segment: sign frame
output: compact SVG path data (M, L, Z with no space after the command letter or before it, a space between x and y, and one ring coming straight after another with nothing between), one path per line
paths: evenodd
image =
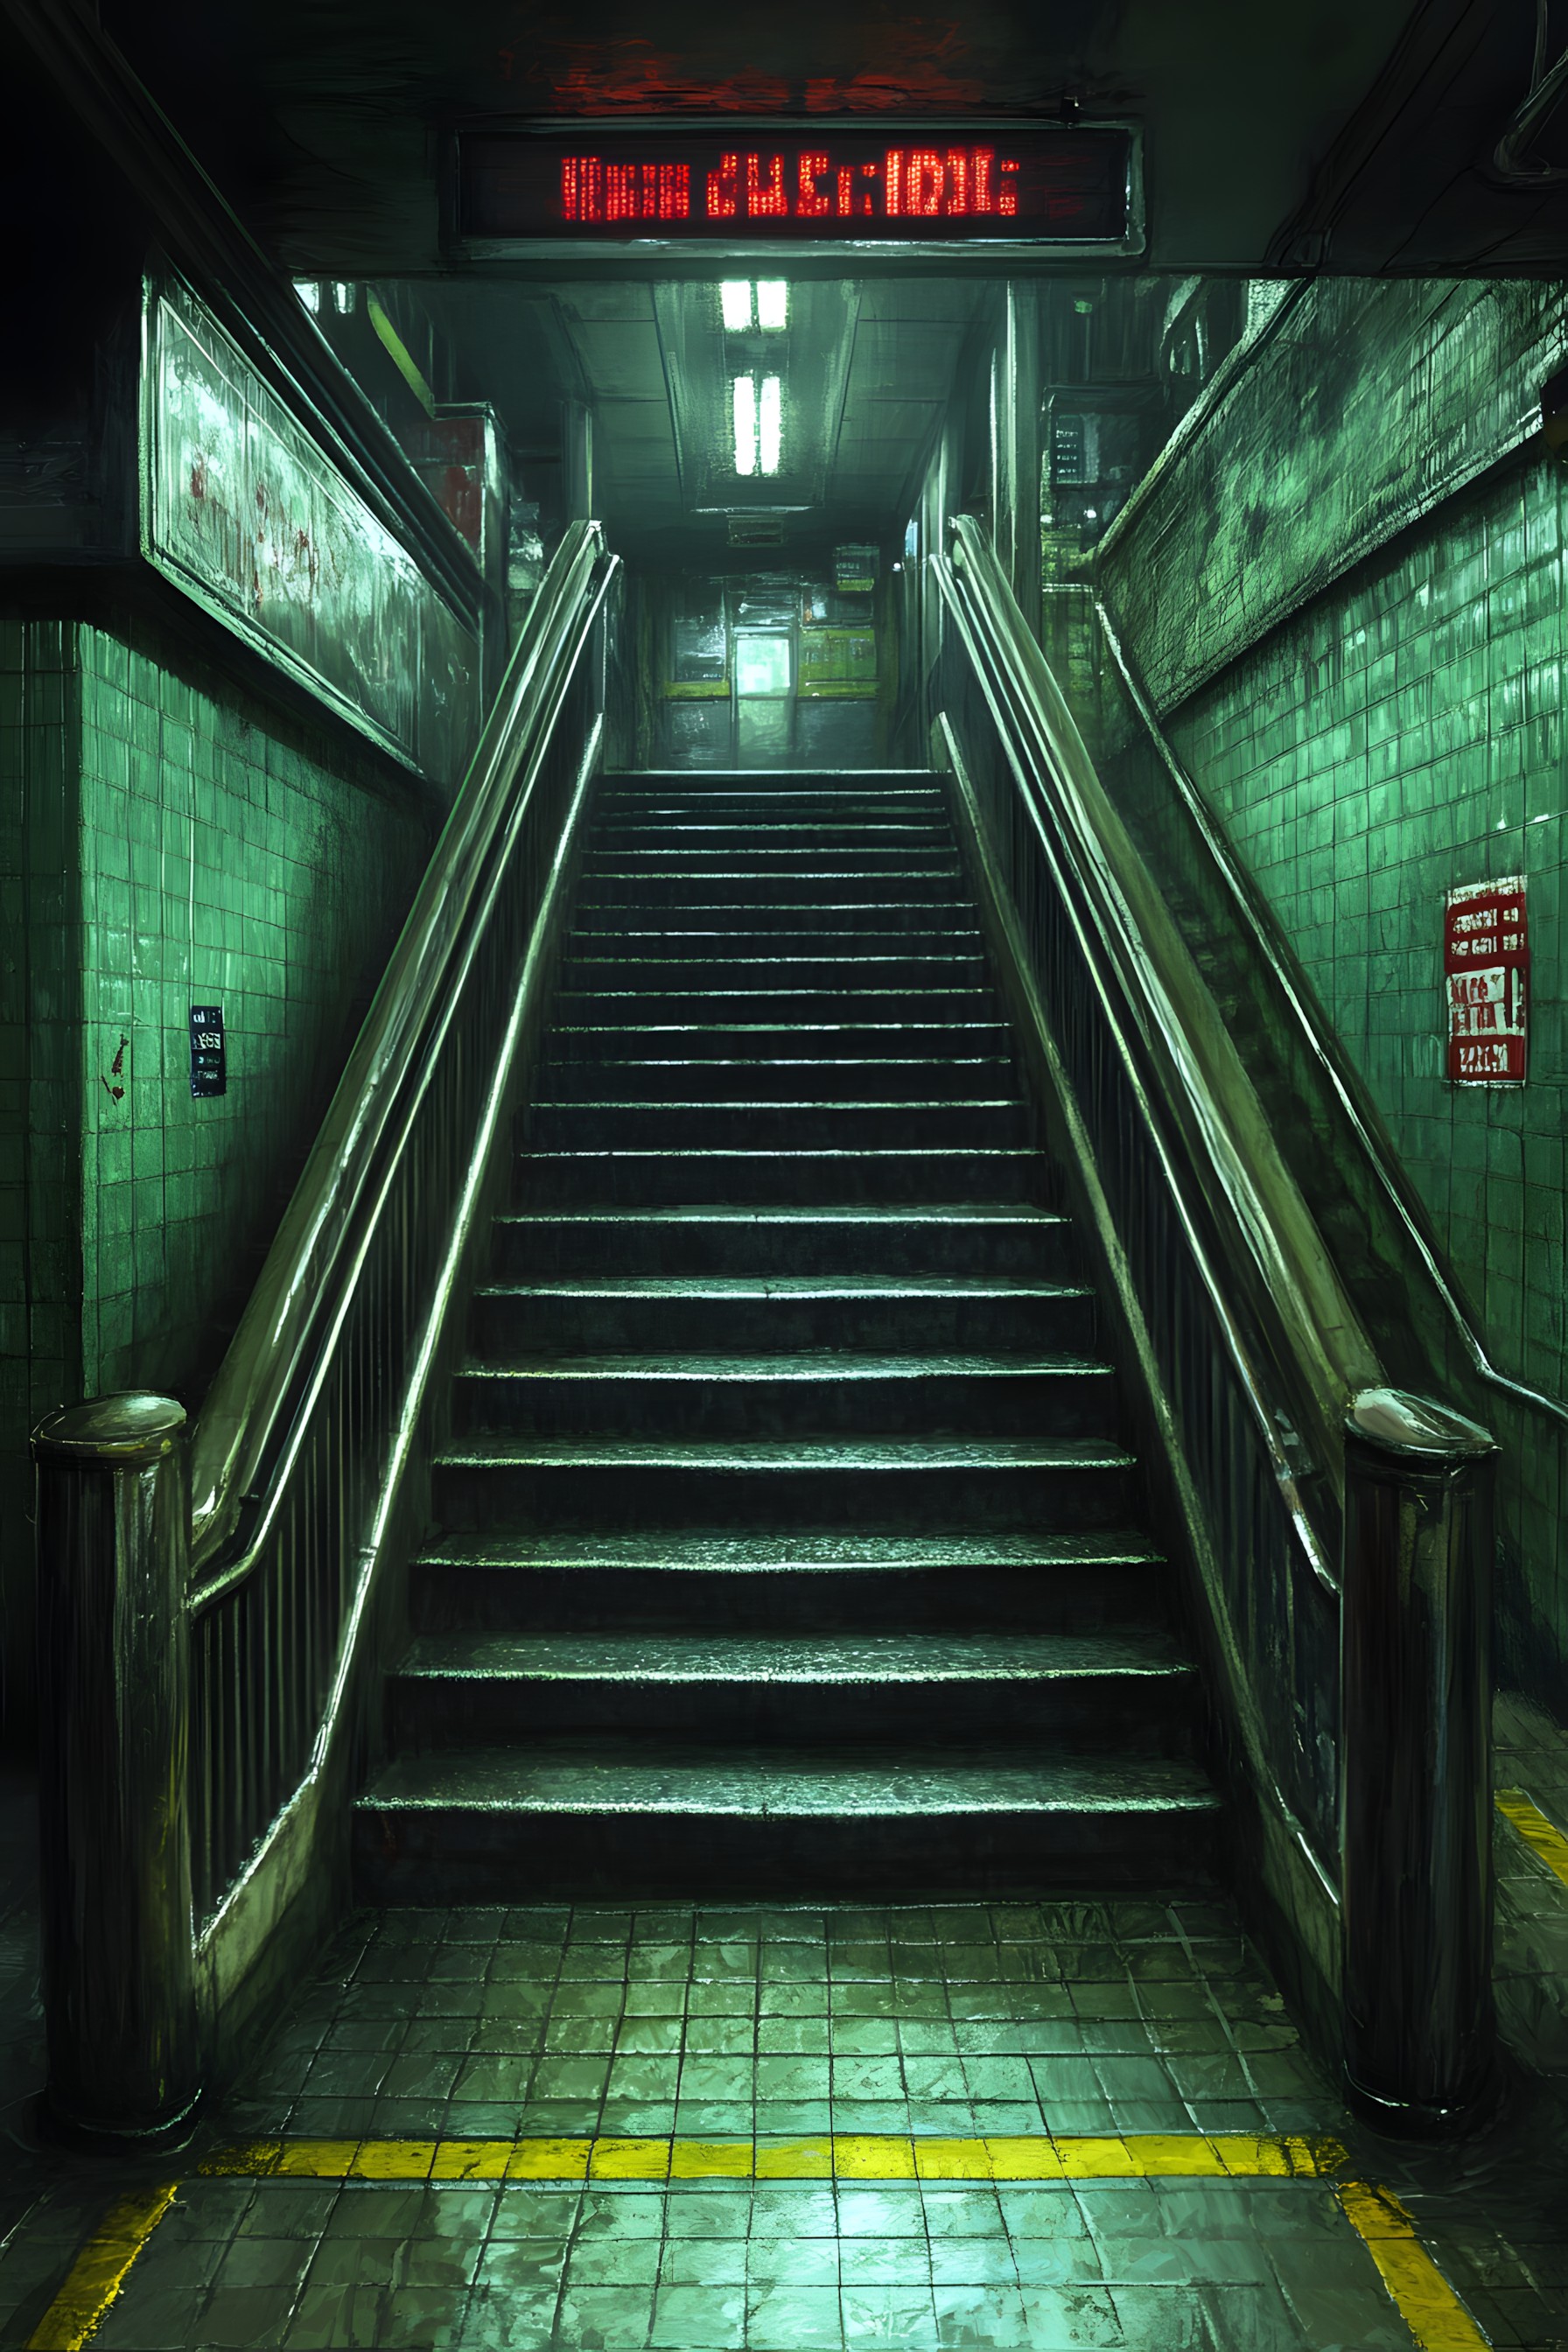
M209 1003L189 1006L190 1089L193 1099L221 1098L226 1092L227 1072L226 1031L221 1004Z
M1146 250L1142 126L1128 118L1097 116L1067 121L1058 116L912 115L891 112L873 115L583 116L473 119L449 126L443 140L442 245L453 260L473 264L505 264L557 277L568 262L574 273L606 271L626 275L629 265L657 263L661 276L707 276L728 262L784 275L858 275L916 264L949 275L971 271L1019 275L1037 268L1139 259ZM900 143L924 139L955 145L1025 133L1071 134L1111 132L1126 140L1125 226L1120 236L1065 239L971 236L942 238L747 238L743 221L716 236L480 236L468 232L463 218L464 142L498 138L535 141L562 152L588 142L665 142L700 136L704 142L746 144L773 136L796 143L871 135Z
M138 401L139 546L143 561L276 670L448 800L478 724L480 638L411 550L338 467L310 425L179 271L165 267L142 277ZM186 371L192 383L209 376L203 432L191 440L195 412L178 409L169 389ZM286 480L300 502L294 511L276 494Z
M1448 889L1444 899L1443 971L1446 1025L1446 1080L1450 1086L1513 1088L1527 1083L1529 1057L1530 950L1527 877L1511 876Z

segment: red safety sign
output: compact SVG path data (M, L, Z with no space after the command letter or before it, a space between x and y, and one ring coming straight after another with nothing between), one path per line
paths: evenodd
M1525 1079L1528 1009L1529 946L1524 878L1511 877L1462 887L1447 893L1445 916L1444 966L1447 1016L1447 1076L1456 1083L1520 1084Z

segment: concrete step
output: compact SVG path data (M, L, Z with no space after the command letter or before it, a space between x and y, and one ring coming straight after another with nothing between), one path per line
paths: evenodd
M389 1684L389 1736L399 1749L527 1745L556 1736L600 1733L754 1743L848 1745L927 1738L939 1712L944 1738L1068 1741L1086 1749L1175 1755L1192 1752L1196 1671L1163 1630L1063 1633L1009 1630L743 1633L658 1629L426 1633L416 1638Z
M800 1434L788 1439L534 1438L523 1444L497 1434L451 1440L435 1457L432 1501L437 1524L448 1528L650 1528L700 1526L749 1531L841 1527L896 1534L928 1528L1077 1528L1125 1524L1131 1513L1133 1457L1112 1441L910 1437L847 1438Z
M914 1428L932 1435L1058 1439L1111 1438L1119 1428L1117 1381L1110 1364L1078 1356L875 1355L860 1348L744 1355L705 1352L515 1355L470 1359L453 1378L453 1427L459 1442L482 1436L611 1438L630 1430L647 1441L662 1436L744 1440L763 1433L775 1441L795 1436L897 1437Z
M726 1057L651 1049L627 1055L600 1055L577 1060L555 1051L537 1066L537 1097L545 1101L633 1100L661 1104L671 1098L795 1105L806 1100L851 1100L873 1093L879 1099L930 1104L979 1094L998 1097L1016 1094L1016 1074L1010 1057L971 1054L942 1056L887 1052L871 1055L762 1055L738 1051Z
M592 819L599 822L626 808L709 808L731 803L754 813L758 822L787 821L793 812L805 808L832 816L866 808L912 808L949 814L945 784L928 771L867 770L820 774L810 772L694 771L648 772L602 779L593 807Z
M591 1208L510 1212L495 1220L489 1291L512 1284L588 1273L605 1281L623 1276L752 1281L777 1276L817 1288L844 1277L864 1283L871 1292L843 1302L845 1316L873 1306L884 1276L990 1281L1004 1314L1017 1279L1049 1287L1072 1284L1080 1270L1070 1221L1046 1209L970 1202L937 1202L929 1206L832 1203L822 1206Z
M863 770L818 776L806 770L767 774L764 771L649 771L638 775L604 777L593 808L596 819L626 807L705 807L732 802L771 817L807 805L831 814L865 806L917 806L947 812L947 795L942 781L927 771Z
M957 849L950 826L936 824L761 824L742 821L722 824L690 820L658 823L638 827L594 828L586 840L584 876L613 872L657 877L677 873L699 882L707 875L721 869L736 875L850 873L859 877L914 870L950 875L956 869Z
M873 940L888 934L924 935L976 929L974 900L957 889L930 889L915 898L870 898L826 890L816 898L750 898L742 904L717 890L682 899L678 906L646 907L624 894L609 899L584 886L574 904L569 939L619 939L655 931L676 943L700 935L770 941L806 933L840 939L849 933Z
M574 1025L574 1006L585 1000L645 1021L668 1017L671 1002L685 1003L695 1020L740 1019L760 1024L773 1015L798 1026L826 1019L846 1024L949 1023L953 1017L997 1021L997 1004L983 959L971 953L830 955L775 954L747 940L730 952L633 954L623 947L595 955L568 954L562 968L556 1022Z
M729 1149L710 1145L530 1149L518 1158L513 1198L515 1206L761 1204L798 1206L863 1200L880 1203L935 1202L971 1192L1015 1205L1049 1200L1057 1185L1056 1172L1045 1156L1026 1147L976 1149L961 1144L879 1149L791 1146L757 1141Z
M1095 1346L1094 1294L1080 1283L1050 1283L1020 1277L778 1276L557 1276L548 1281L497 1280L482 1286L474 1301L469 1331L475 1354L493 1361L549 1350L661 1352L681 1366L689 1349L729 1355L819 1349L847 1363L879 1349L904 1357L923 1350L1083 1356Z
M683 971L668 964L640 985L632 970L595 970L591 986L581 973L567 973L554 1006L555 1024L567 1025L738 1021L760 1025L835 1020L856 1025L905 1022L923 1025L952 1021L995 1020L997 1008L993 990L933 970L929 976L900 979L895 969L848 973L833 964L811 968L760 964Z
M612 1097L558 1102L536 1098L524 1106L517 1122L518 1144L527 1151L601 1150L853 1150L1019 1148L1032 1141L1032 1117L1026 1105L1007 1094L946 1100L893 1099L870 1092L860 1098L776 1100L738 1098L727 1101L617 1099Z
M952 817L942 793L931 792L870 791L850 795L805 789L791 793L762 796L743 791L687 795L673 788L647 793L608 793L596 804L589 838L612 845L625 830L657 831L685 826L712 825L757 831L808 828L823 842L834 841L840 828L906 826L934 829L948 845L952 841Z
M754 1531L713 1528L445 1531L425 1544L413 1568L412 1595L416 1623L428 1630L654 1627L795 1632L806 1627L868 1632L1028 1626L1064 1631L1161 1624L1169 1613L1169 1570L1147 1538L1124 1527L1017 1533L988 1528L891 1534L841 1528Z
M890 1744L849 1749L769 1748L585 1738L519 1751L505 1748L394 1759L355 1804L353 1846L356 1891L362 1901L438 1904L562 1899L681 1899L697 1894L781 1897L973 1895L1075 1885L1177 1889L1206 1882L1217 1859L1221 1815L1211 1782L1189 1759L958 1745Z
M544 1041L549 1060L576 1066L590 1063L622 1064L656 1059L667 1064L730 1063L751 1056L762 1063L895 1062L999 1061L1011 1066L1011 1036L1003 1022L933 1023L914 1026L890 1022L859 1024L825 1020L797 1023L692 1022L658 1024L631 1021L575 1027L556 1024Z
M629 859L585 860L582 888L587 904L605 908L635 907L644 913L668 904L724 908L739 913L755 907L789 908L836 907L870 913L881 907L913 904L952 911L965 903L956 862L900 858L890 859L885 870L846 858L825 867L820 860L789 870L761 860L747 865L732 858L700 866L641 867Z
M978 929L959 924L885 923L873 926L806 926L794 920L773 923L723 922L711 915L683 921L674 914L657 923L577 925L564 937L566 960L625 958L655 962L724 962L733 959L771 962L801 958L835 964L889 956L984 959L984 942Z

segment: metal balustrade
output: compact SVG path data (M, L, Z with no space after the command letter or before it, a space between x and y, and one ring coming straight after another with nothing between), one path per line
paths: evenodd
M189 1826L189 1898L163 1853L134 1896L132 1926L170 1910L184 1916L158 1948L184 1952L208 2021L259 1964L279 1920L312 1875L331 1874L338 1811L374 1731L384 1633L399 1609L397 1573L423 1516L426 1465L469 1250L510 1143L510 1091L536 1017L577 815L599 755L608 685L607 604L617 568L595 524L570 530L542 583L489 723L230 1348L189 1434L190 1510L158 1514L159 1541L182 1554L172 1588L186 1591L190 1672L163 1680L148 1703L172 1718L128 1742L110 1800L131 1816L166 1809L172 1775ZM124 2141L184 2126L197 2068L185 2053L160 2092L129 2049L120 2083L110 2056L86 2095L64 2042L84 1984L125 1958L102 1948L127 1921L123 1892L101 1901L102 1855L79 1833L45 1864L77 1880L50 1908L59 1926L47 1958L56 2123L81 2137ZM184 1432L176 1428L144 1462L124 1433L124 1402L107 1400L37 1440L41 1482L138 1477L184 1473ZM68 1724L79 1663L64 1638L44 1657L50 1723ZM111 1534L100 1587L113 1591L134 1581ZM41 1551L51 1583L74 1567Z
M949 551L931 560L943 623L925 688L935 762L949 771L1023 1032L1037 1044L1047 1115L1058 1118L1148 1400L1151 1467L1196 1570L1201 1622L1244 1835L1303 1947L1296 1986L1342 2022L1351 2088L1381 2120L1440 2129L1473 2112L1490 2081L1489 1793L1475 1732L1488 1692L1489 1439L1460 1415L1392 1394L1382 1363L1272 1137L1237 1048L1149 874L1104 792L1060 692L978 522L957 519ZM1398 1564L1371 1541L1367 1481L1381 1444L1382 1475L1406 1497L1405 1526L1435 1513L1459 1534L1436 1542L1442 1599L1391 1615L1386 1598ZM1404 1706L1434 1769L1401 1779L1398 1801L1355 1759L1386 1754L1368 1717ZM1367 2006L1379 1951L1415 1944L1440 1921L1453 1963L1438 1994L1412 1969ZM1447 1707L1421 1699L1440 1654L1453 1680ZM1352 1859L1374 1850L1384 1866L1375 1874ZM1347 1682L1342 1644L1363 1663Z

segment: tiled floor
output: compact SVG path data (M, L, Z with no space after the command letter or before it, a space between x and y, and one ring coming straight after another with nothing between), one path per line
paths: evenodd
M816 2134L1321 2130L1339 2112L1304 2063L1282 2006L1226 1906L1087 1903L871 1910L552 1910L363 1913L347 1930L322 1982L286 2027L236 2118L262 2132L403 2135L613 2134L790 2137Z
M22 2112L12 2114L11 2196L0 2209L0 2346L26 2344L113 2197L175 2190L94 2336L94 2347L551 2347L551 2352L805 2352L805 2347L1143 2347L1150 2352L1405 2352L1416 2339L1347 2212L1347 2179L1394 2191L1457 2297L1424 2327L1432 2347L1568 2347L1567 1885L1500 1820L1500 1983L1510 2039L1531 2059L1504 2124L1462 2151L1402 2150L1356 2133L1312 2063L1229 1904L1113 1902L827 1910L557 1909L363 1913L349 1924L260 2065L195 2148L162 2167L84 2166L26 2150ZM1178 2168L1217 2137L1266 2162L1280 2134L1343 2142L1321 2176L1201 2178ZM1500 1718L1500 1777L1560 1809L1559 1735L1521 1712ZM1007 2178L1010 2160L1051 2145L1068 2152L1061 2179ZM279 2142L304 2152L299 2175L260 2177ZM1111 2147L1133 2135L1126 2178L1093 2177ZM531 2176L502 2177L521 2136ZM598 2177L609 2161L646 2177Z

